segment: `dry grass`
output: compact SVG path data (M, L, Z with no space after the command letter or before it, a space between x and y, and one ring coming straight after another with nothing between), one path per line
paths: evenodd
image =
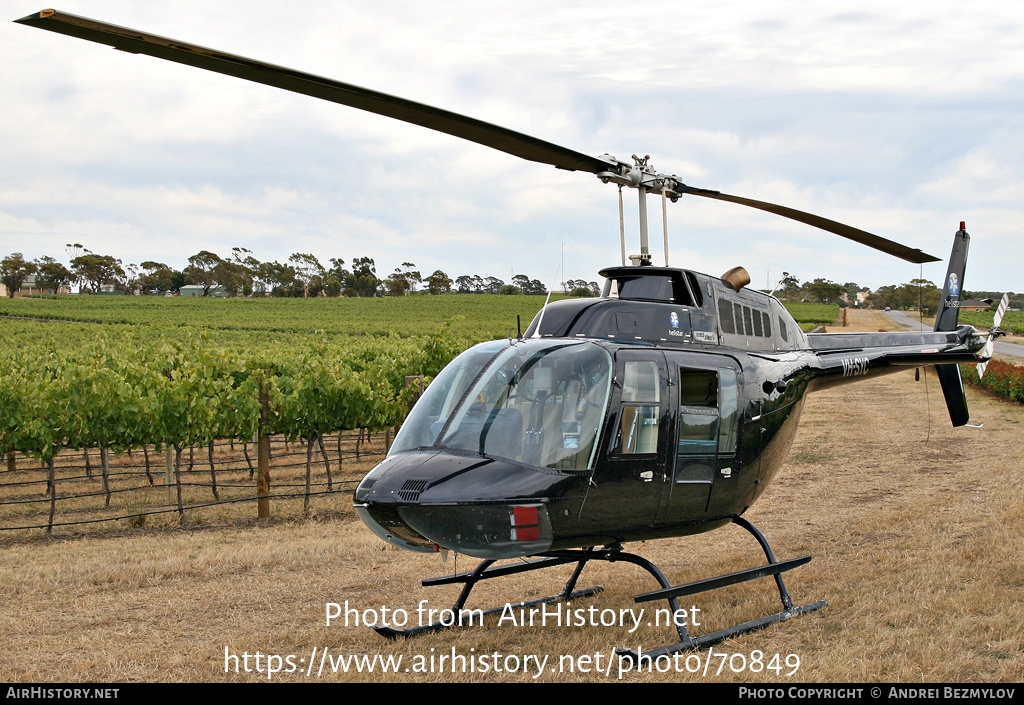
M812 563L787 574L787 585L798 604L827 598L826 609L715 646L715 653L799 654L801 667L791 681L1019 681L1024 671L1024 475L1024 410L968 390L973 422L985 427L952 429L935 378L916 381L912 370L811 396L791 458L749 516L766 534L781 559L812 553ZM5 546L0 572L1 681L207 681L260 680L258 674L224 673L224 651L310 657L313 648L329 648L331 654L402 655L403 668L419 655L549 654L548 670L560 655L608 654L612 646L661 645L671 638L670 630L643 627L635 634L606 627L510 627L491 619L486 626L388 643L368 629L324 624L325 602L415 610L421 599L440 609L455 600L454 587L421 588L418 579L452 571L453 563L386 547L340 505L333 515L301 521L137 531L130 533L33 540ZM658 564L674 582L682 582L755 565L763 560L753 540L736 526L703 535L627 546ZM770 579L697 596L702 632L778 610ZM601 609L639 608L629 596L654 588L652 580L631 566L617 564L588 567L580 584L603 583L608 589L591 602ZM556 570L481 583L472 606L490 606L560 591L568 571ZM323 674L320 681L529 681L532 674L399 673L394 675ZM785 673L733 673L727 669L719 676L680 673L627 675L629 681L785 681ZM602 681L616 678L610 676L545 672L538 681ZM274 680L305 681L305 673L281 674ZM869 330L882 327L865 318L850 322Z

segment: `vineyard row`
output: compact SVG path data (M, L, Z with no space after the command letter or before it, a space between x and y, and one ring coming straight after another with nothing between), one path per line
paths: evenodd
M11 351L0 363L0 452L21 452L47 461L65 448L100 447L116 453L146 446L184 448L223 439L281 435L291 438L315 438L340 431L362 428L381 429L400 424L419 388L408 379L434 375L470 342L439 333L414 339L336 339L308 336L288 346L274 345L249 348L220 348L203 336L151 338L126 334L115 340L83 340L74 346L33 346Z
M185 513L216 508L222 518L246 519L270 517L270 500L302 499L302 513L309 515L312 501L322 499L320 511L338 512L350 505L350 499L337 499L337 494L350 494L363 474L383 457L391 437L390 429L375 436L364 430L311 440L298 447L283 436L265 437L266 444L239 441L194 449L199 453L167 448L160 454L155 447L140 449L148 462L138 463L140 453L112 454L100 452L103 459L83 475L80 452L67 450L46 461L42 469L26 457L10 457L0 485L0 532L61 527L124 521L130 526L143 526L148 518L166 514L172 523L185 522ZM261 508L255 513L241 506L253 502ZM252 464L250 445L258 461Z

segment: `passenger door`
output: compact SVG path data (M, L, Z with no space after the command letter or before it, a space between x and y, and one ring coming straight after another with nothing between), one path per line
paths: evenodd
M584 527L609 531L654 525L667 481L667 469L671 464L667 459L672 452L669 393L664 353L656 350L621 350L616 352L614 376L609 411L610 419L588 491L581 518Z
M672 365L676 378L674 401L676 407L675 430L675 456L671 466L670 488L661 519L671 523L699 520L705 516L713 486L717 483L731 481L735 466L739 418L738 408L739 366L732 358L687 356Z

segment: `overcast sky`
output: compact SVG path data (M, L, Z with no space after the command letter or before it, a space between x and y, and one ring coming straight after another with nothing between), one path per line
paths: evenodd
M1024 291L1024 4L948 2L745 2L638 4L587 2L321 2L307 7L282 2L63 0L60 10L306 71L463 113L586 153L650 154L653 165L696 186L796 207L926 250L944 262L924 266L924 276L939 284L959 220L972 235L966 288ZM558 171L451 137L315 99L7 22L0 23L0 252L68 259L64 245L73 242L131 264L153 259L181 269L201 249L229 256L233 246L247 247L262 262L308 251L322 260L371 256L381 277L408 260L421 271L500 277L524 274L550 285L564 252L565 278L597 279L597 270L620 262L616 189L587 174ZM802 281L817 277L874 287L916 279L920 268L811 227L732 204L688 198L669 205L670 263L715 275L742 264L759 287L789 271ZM626 195L627 251L637 252L635 191ZM650 206L654 263L662 264L660 200ZM10 21L44 8L19 0L3 3Z

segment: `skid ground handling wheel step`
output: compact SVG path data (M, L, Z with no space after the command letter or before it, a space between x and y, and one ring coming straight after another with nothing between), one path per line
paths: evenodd
M726 639L765 628L770 625L827 606L826 600L795 607L782 579L782 573L805 564L811 560L811 555L777 562L766 539L757 528L741 517L735 516L732 521L748 531L757 539L769 562L765 565L674 587L654 564L640 556L623 551L619 548L579 549L544 552L535 560L496 566L494 560L484 560L472 571L424 580L421 585L426 586L462 583L464 587L450 611L451 618L404 629L382 626L371 627L385 638L394 639L441 631L453 627L478 625L480 617L520 610L560 601L570 602L602 592L602 585L578 590L575 585L588 561L628 562L644 569L658 581L660 589L634 596L634 602L639 603L664 599L668 602L671 614L680 616L674 620L679 640L672 644L639 653L631 649L619 649L615 651L620 657L639 661L712 646ZM783 608L781 612L697 637L689 636L683 616L688 613L680 608L677 598L733 585L767 576L774 576ZM562 592L555 595L484 610L465 611L465 604L473 588L482 580L558 566L576 562L576 567Z

